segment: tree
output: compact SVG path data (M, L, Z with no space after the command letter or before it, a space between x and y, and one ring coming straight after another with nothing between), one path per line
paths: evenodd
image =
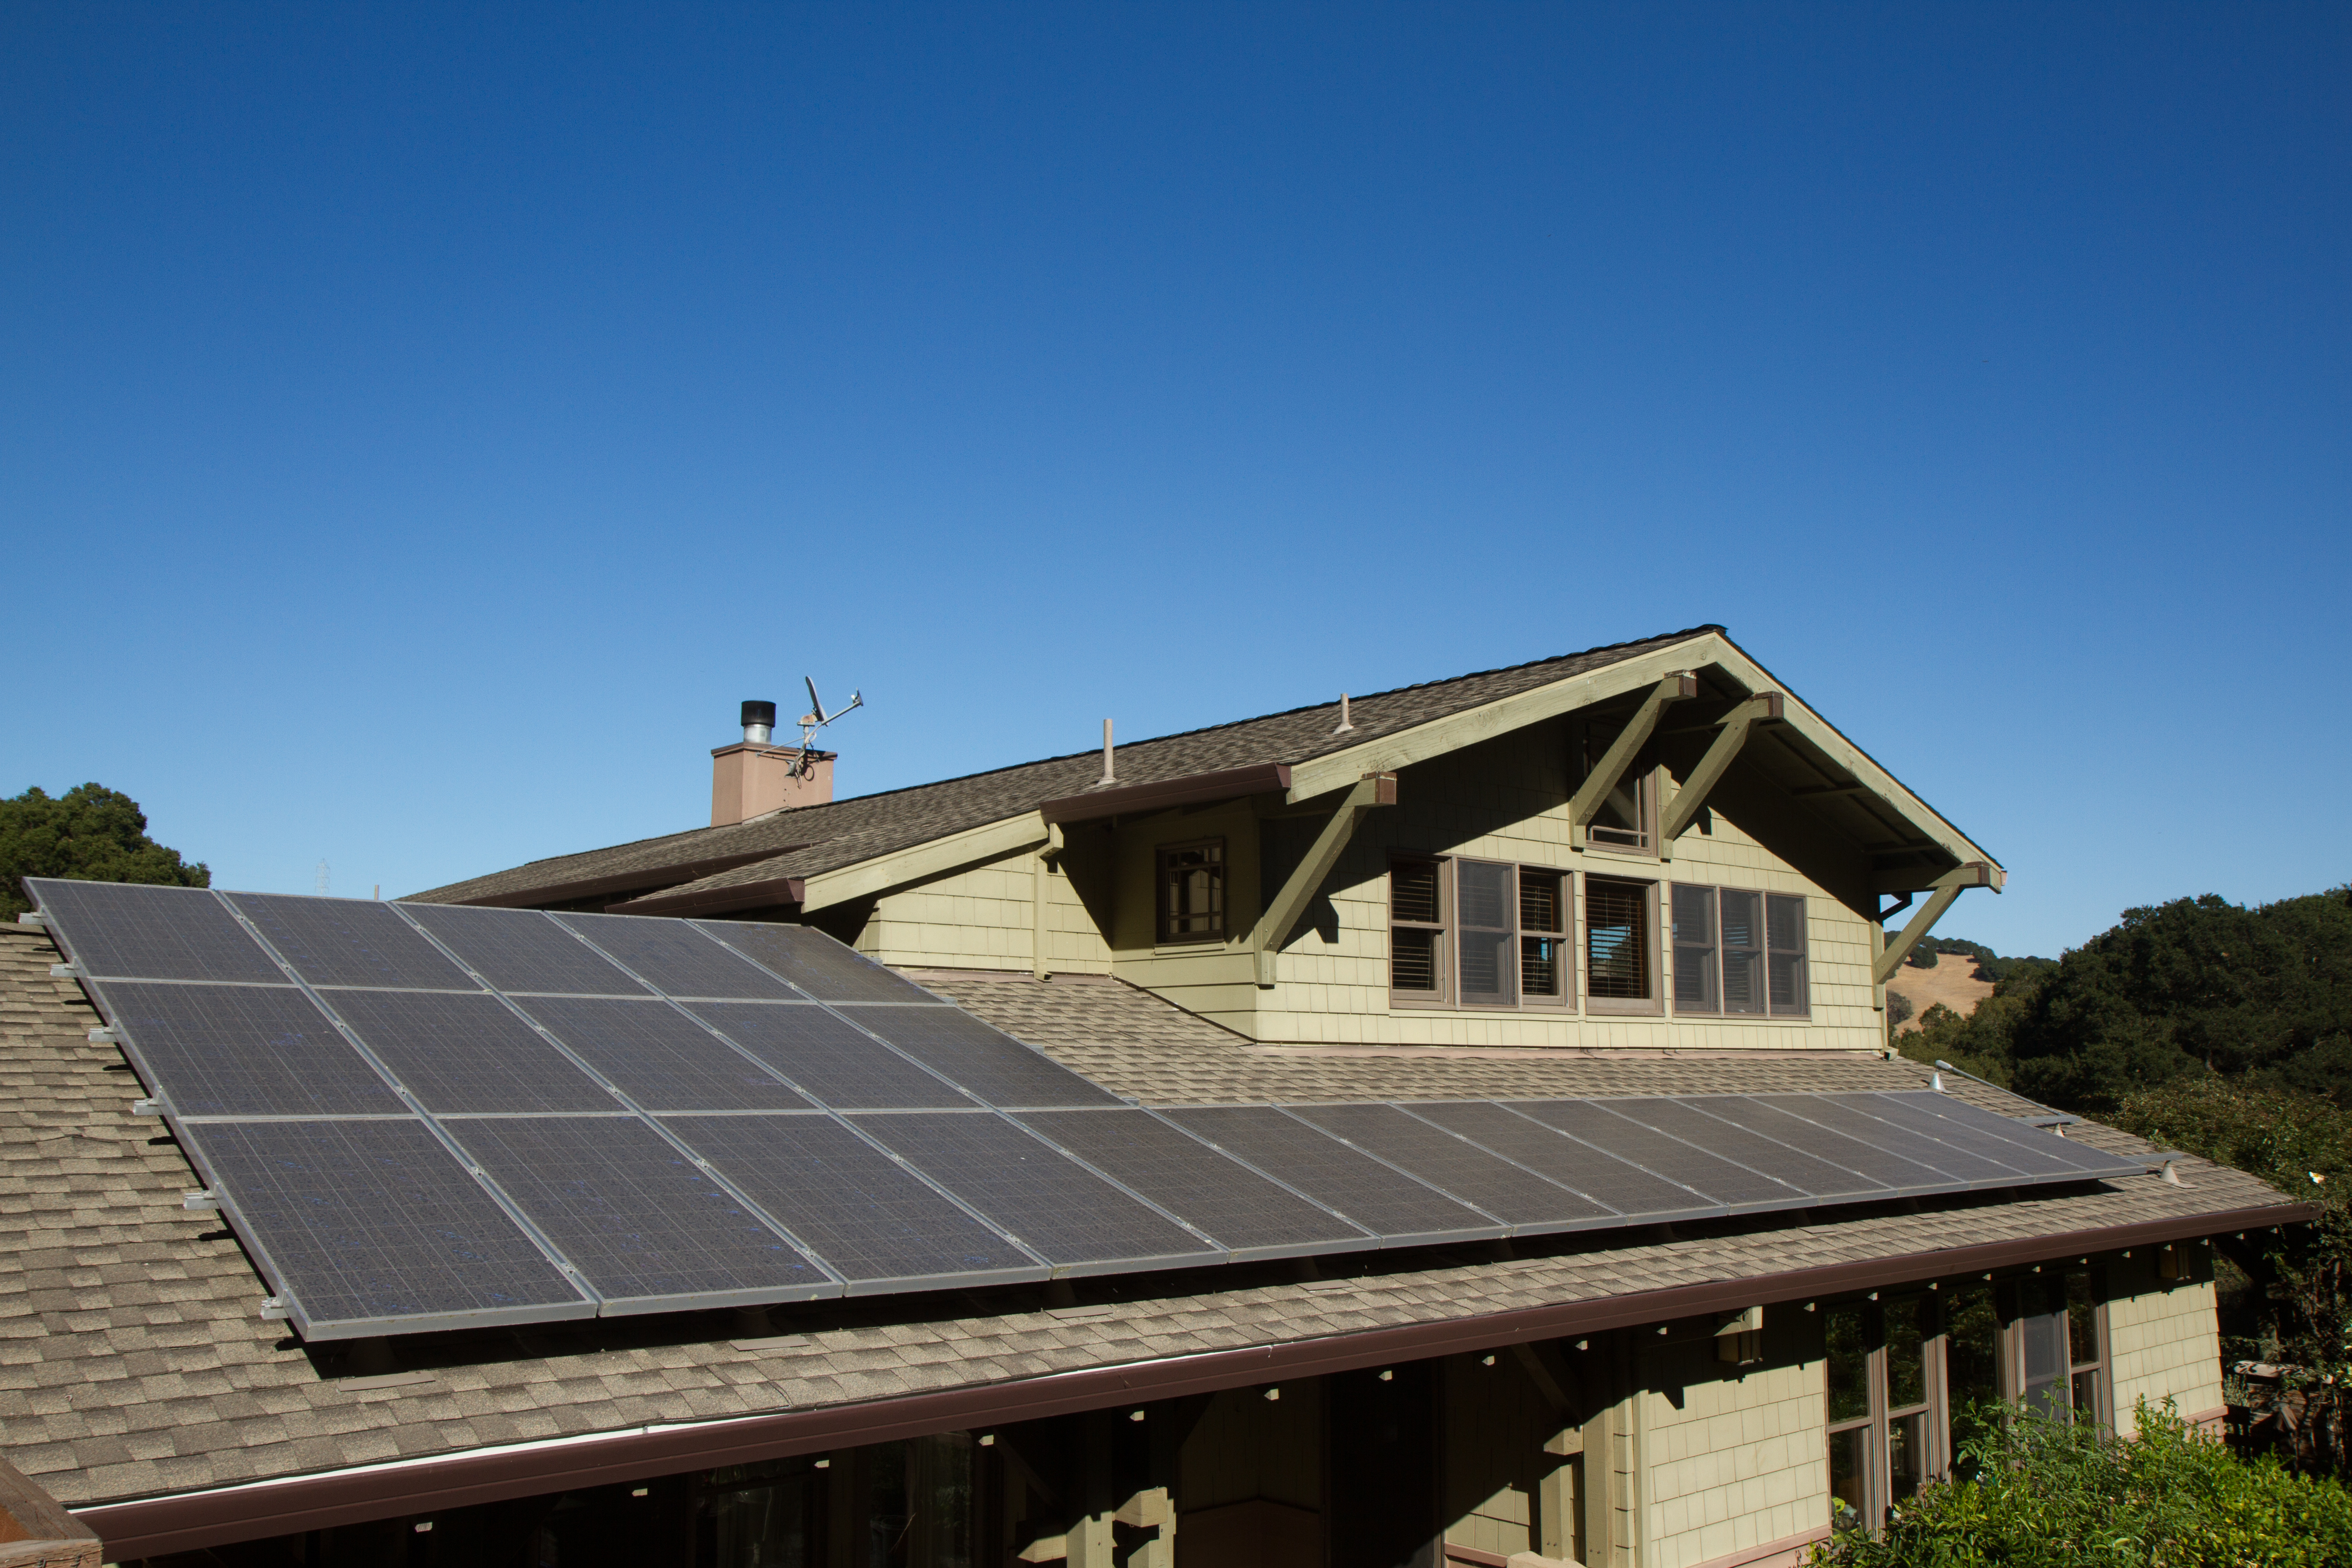
M12 921L30 905L19 880L27 876L194 887L209 887L209 869L203 862L186 863L177 851L157 843L147 834L147 819L136 802L121 793L90 782L53 798L37 786L0 802L0 920Z

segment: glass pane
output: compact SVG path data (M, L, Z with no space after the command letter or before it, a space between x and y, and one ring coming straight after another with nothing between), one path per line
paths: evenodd
M1806 954L1807 951L1805 900L1801 896L1772 895L1767 899L1769 926L1770 1011L1775 1014L1804 1015L1810 1007Z
M1400 991L1435 992L1439 986L1435 965L1439 933L1426 929L1391 928L1391 987Z
M1557 938L1542 937L1523 937L1521 941L1520 984L1524 994L1532 997L1559 997L1563 992L1560 976L1561 960L1565 952L1565 943Z
M1761 894L1726 889L1720 892L1722 945L1723 1011L1738 1014L1761 1013L1765 1010L1762 969Z
M1513 929L1514 867L1466 860L1457 863L1457 908L1459 923L1465 929L1509 931Z
M1912 1498L1925 1481L1925 1449L1926 1415L1920 1414L1892 1420L1888 1427L1891 1499L1899 1505Z
M1869 1309L1857 1305L1829 1310L1826 1324L1827 1353L1828 1422L1832 1423L1864 1416L1870 1413L1868 1357L1871 1347Z
M2073 1373L2072 1400L2074 1409L2086 1420L2098 1420L2098 1380L2101 1374L2097 1369L2085 1369Z
M1588 879L1586 900L1588 991L1594 997L1645 1000L1649 995L1649 966L1645 930L1647 900L1645 889L1638 885Z
M1519 922L1522 932L1564 932L1564 904L1561 875L1555 873L1545 873L1523 869L1519 873Z
M696 1506L696 1568L809 1568L820 1560L814 1517L816 1474L806 1458L726 1468L708 1473Z
M1459 974L1461 1000L1473 1003L1508 1004L1517 1001L1515 967L1512 961L1517 940L1507 933L1465 930L1460 936Z
M1948 1320L1947 1359L1949 1403L1956 1415L1972 1402L1992 1402L2000 1397L1998 1362L1999 1325L1990 1289L1980 1285L1954 1292L1947 1304Z
M2023 1402L2028 1409L2045 1414L2057 1414L2066 1406L2065 1313L2060 1310L2030 1312L2020 1321L2023 1384Z
M2096 1306L2089 1274L2077 1272L2066 1275L2064 1288L2069 1327L2070 1359L2078 1365L2100 1362L2096 1325Z
M1646 844L1646 815L1644 807L1649 781L1648 771L1629 766L1612 791L1601 800L1589 830L1591 837L1600 842L1641 846Z
M1391 873L1391 918L1397 921L1433 924L1440 922L1438 864L1434 862L1418 862L1395 865Z
M1890 1411L1903 1409L1927 1403L1926 1341L1931 1326L1923 1319L1929 1307L1924 1299L1913 1298L1890 1303L1885 1311L1885 1345L1887 1360L1887 1401Z
M1678 1009L1710 1012L1718 1010L1715 953L1715 891L1712 888L1679 887L1674 889L1672 908L1675 969L1675 998Z
M1213 844L1162 850L1161 939L1165 940L1217 936L1223 933L1223 845Z
M865 1568L971 1568L973 1489L971 1437L959 1433L882 1445L866 1450L868 1500L868 1547Z
M1829 1439L1833 1527L1843 1531L1867 1528L1869 1521L1865 1514L1868 1430L1866 1426L1831 1434Z

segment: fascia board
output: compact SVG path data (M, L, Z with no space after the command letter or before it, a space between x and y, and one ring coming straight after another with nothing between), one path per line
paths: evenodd
M1049 830L1034 810L807 878L801 905L803 913L877 894L891 889L1034 847L1046 842Z

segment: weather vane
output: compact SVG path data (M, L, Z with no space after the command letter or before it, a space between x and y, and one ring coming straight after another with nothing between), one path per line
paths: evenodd
M862 692L854 690L851 700L843 707L831 712L825 710L811 677L803 676L810 700L810 710L798 721L801 731L800 756L790 771L796 776L808 777L814 771L812 750L814 739L818 731L846 713L863 705Z

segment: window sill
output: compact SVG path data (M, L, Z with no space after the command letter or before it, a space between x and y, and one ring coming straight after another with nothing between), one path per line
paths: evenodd
M1584 1010L1589 1016L1662 1016L1664 1012L1660 1003L1653 1000L1633 1000L1612 998L1598 998L1588 995L1584 1000Z
M1582 850L1583 854L1654 866L1662 864L1655 849L1636 849L1629 847L1601 844L1588 840Z

